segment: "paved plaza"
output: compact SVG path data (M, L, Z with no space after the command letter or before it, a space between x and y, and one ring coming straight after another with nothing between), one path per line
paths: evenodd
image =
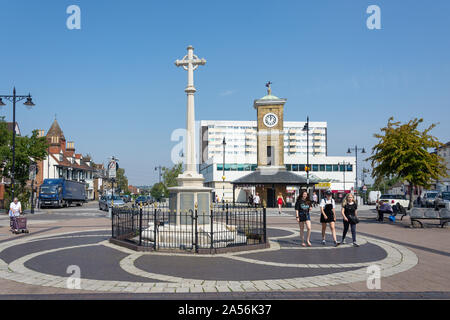
M309 298L320 299L353 297L394 298L450 298L450 251L448 247L449 229L430 226L424 229L410 229L408 217L394 224L386 222L382 224L375 222L375 214L372 208L365 207L360 210L361 222L358 226L358 248L353 247L348 237L348 243L336 248L332 244L331 236L327 229L327 244L322 246L318 210L314 208L313 218L312 248L302 248L293 209L286 209L281 216L274 210L269 210L267 222L270 248L244 252L210 255L176 254L164 252L137 252L109 243L111 221L91 203L88 207L57 210L44 210L33 216L28 215L30 234L14 236L9 232L9 222L6 216L0 216L0 293L3 298L165 298L169 299L228 298ZM367 285L368 271L375 266L381 271L380 289L369 289ZM70 266L77 266L81 273L80 289L68 289L71 279ZM342 222L338 220L338 241L341 237Z

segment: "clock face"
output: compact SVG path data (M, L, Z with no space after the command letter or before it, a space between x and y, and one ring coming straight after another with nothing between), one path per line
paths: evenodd
M278 116L273 113L269 113L265 115L263 119L264 124L268 127L274 127L278 122Z

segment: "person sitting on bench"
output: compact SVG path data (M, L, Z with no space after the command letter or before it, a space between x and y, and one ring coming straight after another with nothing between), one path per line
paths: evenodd
M382 222L383 222L385 212L387 214L392 214L393 212L393 210L389 203L382 201L381 200L378 209L378 217L377 221Z

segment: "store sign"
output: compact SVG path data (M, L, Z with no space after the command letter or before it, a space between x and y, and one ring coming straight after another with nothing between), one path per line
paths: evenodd
M318 189L325 189L327 190L331 188L331 183L329 182L322 182L317 184L316 184L315 188Z

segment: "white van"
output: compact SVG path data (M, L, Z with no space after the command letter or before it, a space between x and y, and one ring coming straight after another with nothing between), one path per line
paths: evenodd
M381 197L381 191L370 191L368 197L367 201L368 205L372 205L376 204L377 200Z

